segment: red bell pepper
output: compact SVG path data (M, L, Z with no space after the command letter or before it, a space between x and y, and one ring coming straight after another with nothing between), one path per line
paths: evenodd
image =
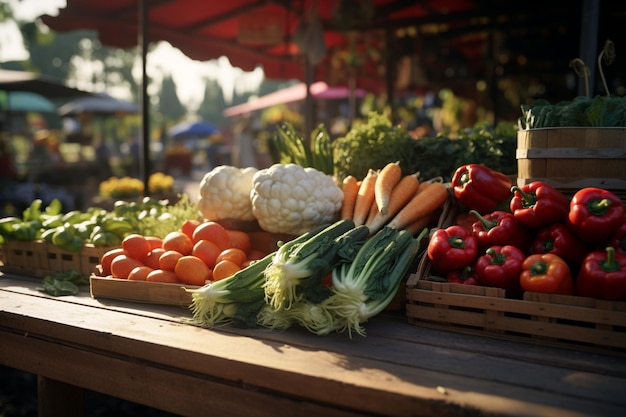
M614 247L617 253L626 254L626 214L620 227L614 231L608 241L608 245Z
M439 229L434 232L430 239L427 249L427 256L431 262L431 266L434 271L444 275L451 271L460 270L474 262L478 255L478 249L476 237L468 230L461 226L453 225L443 229Z
M531 241L531 236L515 219L511 213L497 210L483 216L475 210L469 211L479 219L472 224L472 231L478 241L479 253L483 252L491 246L504 245L512 245L517 247L525 253L529 248Z
M585 257L580 271L577 277L575 290L577 295L587 297L597 298L615 301L626 300L626 255L620 254L615 252L615 248L608 246L605 251L595 251L591 252Z
M624 219L624 206L619 197L611 191L599 188L591 187L580 189L575 193L571 201L567 221L568 227L578 235L584 241L590 243L598 243L606 241L616 229L620 227Z
M524 253L516 247L511 245L506 245L502 246L494 246L488 249L485 254L479 257L474 266L477 278L482 285L506 289L506 296L513 298L520 296L522 292L520 281L520 274L522 270L522 264L526 257Z
M478 280L472 267L471 266L467 266L459 271L453 271L449 272L446 276L446 281L450 283L456 283L466 285L480 285Z
M510 209L517 221L524 226L534 229L539 229L547 225L554 223L561 223L565 221L570 207L568 198L562 193L550 185L540 181L534 181L521 187L516 186L512 187L513 195L510 204Z
M533 254L526 258L522 264L522 271L520 275L520 283L524 291L569 295L572 295L574 291L574 285L570 270L567 263L560 257L554 254L548 253L543 254Z
M553 254L558 256L567 262L572 272L578 271L582 261L589 251L589 247L563 223L555 223L538 231L536 236L531 246L531 253L536 254Z
M455 197L466 207L477 211L482 214L488 213L497 209L499 204L508 203L511 197L511 179L502 173L482 165L476 164L467 164L459 167L455 172L452 179L451 184Z

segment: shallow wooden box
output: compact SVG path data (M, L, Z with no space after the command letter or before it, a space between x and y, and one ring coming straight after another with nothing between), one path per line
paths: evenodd
M90 278L90 290L92 298L101 298L146 303L169 305L186 307L190 305L192 300L191 294L184 289L188 289L199 288L194 286L188 286L184 284L178 284L138 281L99 276L93 273Z
M626 128L588 128L573 127L569 128L550 128L519 130L517 138L518 186L537 180L544 181L568 194L572 194L577 189L588 187L596 187L608 189L617 193L624 199L626 195L626 177L624 171L626 164Z
M199 288L182 284L176 284L128 280L102 276L99 266L95 266L95 271L90 275L91 297L99 299L112 299L136 302L179 306L188 307L191 302L191 294L184 289ZM277 249L278 242L291 240L294 236L266 232L260 229L255 222L246 223L225 221L221 222L223 226L233 230L240 230L245 231L251 236L251 248L269 253Z

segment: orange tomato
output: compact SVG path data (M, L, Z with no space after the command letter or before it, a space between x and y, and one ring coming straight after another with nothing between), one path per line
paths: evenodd
M249 261L258 260L263 258L268 255L268 253L263 251L252 249L248 254L248 259Z
M216 244L208 240L201 240L194 244L192 251L192 255L202 259L205 264L211 269L215 266L217 258L221 251Z
M201 223L199 220L195 219L188 219L184 220L181 226L181 231L184 233L191 239L193 238L193 233L196 227Z
M147 266L151 267L153 269L159 269L160 267L159 260L160 256L166 251L161 247L157 248L155 248L151 250L151 251L148 255L144 260L144 264Z
M242 269L240 266L229 260L225 259L217 263L213 269L213 275L212 280L217 281L231 276Z
M232 247L234 248L229 248L224 250L220 252L216 260L216 264L223 260L229 260L241 267L243 263L247 261L247 256L245 252L241 249Z
M153 271L153 268L146 266L137 266L131 270L128 276L129 281L130 280L138 280L145 281L149 273Z
M170 250L166 250L159 256L159 265L160 269L174 272L177 261L184 255L178 251Z
M225 228L217 222L211 221L207 221L202 223L195 228L192 238L193 242L196 243L201 240L208 240L214 243L222 250L229 248L231 244L230 238Z
M164 270L160 269L156 269L150 272L146 278L146 281L151 282L176 283L180 283L176 275L173 271Z
M230 247L237 248L242 250L247 253L251 250L251 240L249 234L243 231L235 230L230 230L226 229L230 239Z
M111 263L113 259L119 255L124 254L124 250L120 247L106 251L102 256L100 260L100 264L102 271L102 276L107 276L111 275Z
M149 244L145 236L135 233L128 235L123 239L121 244L125 254L130 257L141 261L147 256L151 249Z
M179 280L185 284L197 286L203 286L207 280L211 279L212 271L200 258L190 255L186 255L178 259L174 271Z
M192 238L191 240L186 234L181 231L172 231L166 235L163 239L162 247L167 251L172 250L176 251L184 255L190 255L192 250L193 246Z
M111 274L113 278L127 279L131 271L136 267L145 265L140 261L123 254L117 256L112 260L111 265Z
M162 248L162 240L160 237L152 236L146 236L146 239L149 244L150 248L150 250L152 250L156 248Z

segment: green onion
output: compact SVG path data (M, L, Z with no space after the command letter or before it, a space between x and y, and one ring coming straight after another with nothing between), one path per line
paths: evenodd
M352 262L341 263L333 269L333 286L330 296L319 302L304 300L297 301L288 309L277 310L268 306L259 311L258 324L267 328L283 330L297 324L318 335L347 331L351 338L353 331L364 337L365 331L362 324L372 317L383 311L393 299L413 262L417 256L422 238L429 232L426 228L415 239L410 232L384 227L361 246Z
M302 242L288 243L282 246L276 251L270 264L265 272L266 281L265 286L266 300L275 310L290 309L294 304L303 300L320 301L329 295L329 291L321 286L321 282L325 275L331 272L336 265L349 259L367 238L370 229L360 226L355 228L354 221L347 219L343 219L331 224L314 236Z
M271 261L272 253L252 263L247 267L224 279L207 284L200 288L188 290L192 295L191 309L193 314L192 320L195 324L205 327L213 327L219 324L231 323L236 315L238 306L265 300L263 287L264 279L264 270Z
M203 327L213 327L220 324L232 324L242 327L255 327L257 312L265 306L265 270L271 263L277 251L276 250L263 258L252 263L247 267L224 279L207 284L200 288L188 290L192 295L192 303L190 307L193 313L192 322ZM321 226L287 242L279 242L279 249L289 252L299 244L314 236L327 226Z
M362 326L367 320L383 311L390 303L418 253L421 239L428 232L426 228L415 239L409 231L384 227L371 238L363 247L352 263L341 265L333 271L333 295L323 302L325 308L329 309L335 317L335 324L331 327L339 327L339 331L348 331L351 337L353 331L361 335L365 335L365 331Z

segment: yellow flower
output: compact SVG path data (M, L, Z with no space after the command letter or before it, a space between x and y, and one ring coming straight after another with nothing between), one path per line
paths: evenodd
M99 192L101 196L114 198L135 197L143 194L144 190L144 185L142 181L138 179L126 176L121 178L113 177L100 183L99 188Z
M158 193L164 193L173 191L174 185L174 178L161 172L156 172L151 175L148 180L148 188L151 194Z

